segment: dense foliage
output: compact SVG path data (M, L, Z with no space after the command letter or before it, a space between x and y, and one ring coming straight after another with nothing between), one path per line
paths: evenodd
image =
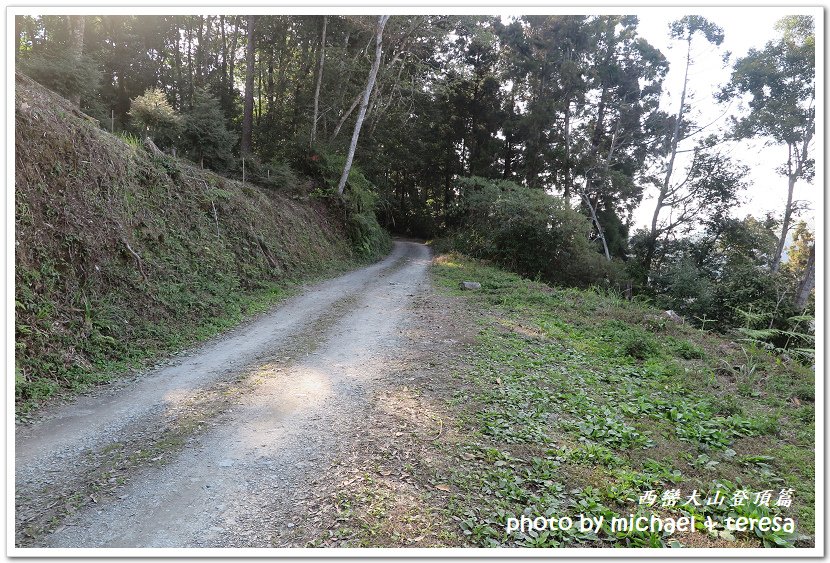
M375 16L199 15L65 17L51 15L16 17L17 62L40 82L73 99L105 128L151 136L160 147L237 177L251 181L296 195L321 197L344 209L353 243L362 252L373 255L389 243L376 222L397 233L441 240L459 251L499 262L525 275L561 284L626 286L706 328L756 330L745 312L766 314L765 329L802 333L805 322L787 320L811 314L815 247L804 235L800 262L783 260L798 208L791 196L796 181L813 179L815 24L809 16L784 17L779 26L780 37L734 63L731 81L716 93L721 102L748 101L747 111L730 110L733 125L713 132L691 110L687 90L701 70L693 68L697 52L719 49L725 37L719 25L696 14L680 18L665 31L686 56L683 88L670 93L681 105L666 109L668 59L639 33L637 17L629 15L538 15L515 17L459 15L392 16L383 30L379 61L344 198L335 194L376 55ZM730 215L746 187L746 169L731 156L735 141L759 135L787 148L780 172L788 178L790 195L780 217L739 219ZM632 232L633 212L651 192L654 218L649 228ZM768 337L771 347L786 344L786 339Z
M315 201L300 202L289 196L228 179L179 159L155 155L102 131L88 120L72 115L69 103L19 74L16 78L15 150L23 156L15 170L15 361L15 397L19 415L60 390L75 389L106 379L130 366L205 338L239 322L245 314L258 311L288 295L293 282L367 261L350 249L341 215Z
M506 180L491 181L478 177L460 178L457 188L460 197L447 215L454 233L450 239L453 246L475 257L490 259L524 275L539 277L566 285L579 285L586 286L608 277L610 267L587 237L591 227L585 216L570 208L562 198Z
M133 128L137 133L148 136L161 147L173 146L178 138L182 122L181 116L177 114L168 101L164 93L159 88L152 88L133 100L128 115L132 118Z
M227 129L219 102L207 89L199 87L195 90L191 108L184 118L182 137L183 144L192 158L204 166L219 170L225 169L233 158L232 149L236 142L236 136Z

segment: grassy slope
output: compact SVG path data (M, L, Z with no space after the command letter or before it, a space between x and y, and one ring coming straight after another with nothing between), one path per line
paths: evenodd
M337 467L348 485L335 487L313 518L330 524L307 543L333 547L403 546L608 547L672 546L675 541L686 547L750 547L812 543L815 498L813 372L795 364L785 365L765 353L663 318L659 310L600 291L551 288L456 254L437 257L431 273L440 293L423 311L436 342L459 339L458 350L428 349L421 370L429 370L429 382L410 390L406 378L380 398L372 419L385 421L381 428L366 428L368 444L354 444L354 451L375 452ZM733 491L741 486L753 492L772 489L772 505L782 488L794 488L794 504L779 513L796 519L796 537L772 534L677 533L671 536L641 533L612 535L607 527L609 517L638 512L638 499L647 491L681 490L683 504L696 488L704 502L718 482L728 498L720 508L704 505L697 509L698 520L708 515L718 522L731 511L737 516L764 515L764 507L730 507ZM525 515L606 517L606 528L597 535L570 532L511 534L505 532L506 518ZM655 514L681 516L685 507L663 507L656 503ZM459 291L461 280L478 280L483 286L480 291ZM443 316L429 317L435 307L444 311ZM390 406L390 397L407 399Z
M535 535L505 534L503 525L508 514L579 514L606 515L636 513L639 496L648 490L680 489L686 498L694 489L711 493L718 482L729 492L741 487L754 491L773 489L773 505L781 488L795 488L793 506L779 511L797 519L796 534L814 534L814 383L812 371L793 364L786 365L765 353L662 318L657 310L601 292L551 288L456 255L440 257L433 271L438 283L473 310L486 310L469 370L463 371L455 400L467 438L455 445L462 461L451 480L463 493L453 497L448 509L471 544L537 546L609 545L658 546L675 539L691 547L772 545L796 540L767 532L763 538L738 533L737 543L703 534L679 534L671 538L645 534L612 536L604 530L599 541L578 532ZM722 508L701 506L696 513L720 519L730 511L737 515L765 514L764 507L730 508L731 495ZM479 292L462 292L457 289L460 280L479 280L484 288ZM681 508L662 508L657 502L656 513L680 515ZM802 538L798 545L810 545L810 538Z
M356 261L341 221L319 203L298 200L236 182L170 157L153 157L144 149L105 132L61 98L21 75L17 75L15 107L16 143L15 181L16 281L16 396L18 413L24 413L58 391L79 388L106 379L126 367L216 333L288 295L293 283L353 265Z

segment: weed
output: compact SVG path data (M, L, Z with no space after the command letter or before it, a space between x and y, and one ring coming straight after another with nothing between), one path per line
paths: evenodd
M252 313L265 310L291 292L296 285L377 259L388 247L389 239L373 220L371 201L361 201L363 218L374 237L368 250L364 244L349 245L349 225L339 211L314 202L301 202L280 193L227 179L169 156L150 156L137 137L122 133L119 138L103 132L70 113L58 117L62 103L29 81L17 85L18 93L37 106L38 120L19 114L15 150L28 157L15 173L15 217L16 414L23 416L54 394L74 392L107 380L128 369L142 367L155 358L223 331ZM28 228L34 224L51 226L48 230Z
M466 390L450 400L455 405L465 404L474 415L459 422L458 466L451 482L465 493L447 506L462 535L470 545L553 547L587 545L646 547L679 546L679 541L659 533L601 531L596 535L560 531L504 532L507 517L576 514L611 516L632 513L649 516L652 512L635 506L640 495L649 490L682 489L686 494L697 489L705 498L717 489L730 496L741 486L757 491L787 486L795 490L793 509L802 532L812 533L814 514L813 430L814 407L789 400L811 396L812 374L793 363L787 364L751 347L739 348L710 333L687 325L655 327L648 322L661 314L644 303L620 300L601 291L551 288L456 254L438 257L433 270L437 284L472 308L484 312L481 331L469 361L471 369L458 375ZM725 507L659 507L662 514L712 516L719 527L710 538L766 546L811 545L812 538L804 534L727 534L722 521L731 514L757 516L777 511L749 504L735 509ZM467 278L482 282L481 292L460 292L456 285ZM464 461L462 454L474 448L489 465ZM794 448L786 440L796 440L805 447Z
M687 340L674 340L671 345L672 351L680 358L689 360L694 359L699 359L705 357L705 352L700 348L691 343Z

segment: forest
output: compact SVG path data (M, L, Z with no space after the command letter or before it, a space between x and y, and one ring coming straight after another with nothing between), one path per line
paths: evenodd
M713 96L712 105L744 99L747 110L724 117L720 129L695 121L686 97L695 46L722 43L723 30L699 15L680 18L665 31L688 56L677 108L661 107L667 58L640 35L636 16L394 16L386 19L369 16L192 15L176 16L18 17L16 23L19 68L73 101L105 129L124 135L149 136L158 147L229 175L246 179L274 189L299 189L325 197L326 182L361 193L361 206L373 209L382 227L395 233L435 240L475 257L491 259L519 273L559 284L582 286L600 283L649 297L700 326L742 330L771 347L805 353L809 347L815 252L812 232L792 196L795 183L810 183L814 175L815 89L814 21L808 16L789 16L778 22L778 38L732 62L731 79ZM752 137L780 145L781 160L772 172L780 175L781 207L773 217L734 217L729 210L758 187L746 185L746 166L731 156L730 147ZM653 192L650 227L632 229L632 213ZM371 245L377 236L365 220L356 225L361 244Z
M816 113L816 14L783 15L752 47L733 55L717 11L666 18L661 41L646 9L639 15L246 15L216 12L176 15L33 15L22 10L14 16L15 354L14 518L13 556L41 548L162 548L268 548L379 548L731 548L788 547L807 555L823 549L816 465L817 326L823 288L814 281L822 252Z

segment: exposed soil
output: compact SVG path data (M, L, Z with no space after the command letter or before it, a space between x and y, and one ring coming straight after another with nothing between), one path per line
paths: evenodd
M431 290L426 276L431 253L423 244L399 241L385 261L312 287L272 311L180 357L170 365L45 411L36 422L16 428L16 545L47 547L303 547L314 533L307 520L325 494L342 483L334 481L345 458L357 459L354 444L372 428L408 414L421 417L437 436L443 432L439 416L408 408L404 378L429 387L429 365L420 363L426 355L415 349L402 355L413 337L422 339L422 348L456 349L459 341L445 338L448 326L426 335L423 309ZM394 437L400 428L374 429ZM317 530L329 526L317 513ZM379 405L386 409L386 418L377 418Z

